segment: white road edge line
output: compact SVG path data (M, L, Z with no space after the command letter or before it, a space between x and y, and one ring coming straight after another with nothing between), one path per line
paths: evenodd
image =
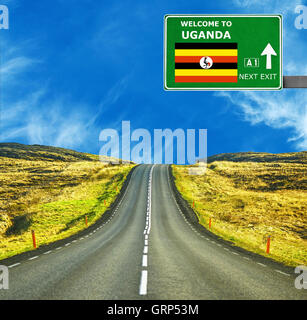
M290 275L281 271L276 269L275 271L281 274L288 276L290 276Z
M15 263L15 264L8 266L8 268L12 268L21 264L22 263Z
M29 260L33 260L39 257L37 256L35 256L28 259Z
M173 193L171 191L171 195L179 211L188 225L190 226L190 228L203 238L205 237L203 236L202 236L196 231L195 230L192 226L187 220L185 216L183 214L177 202L176 198L175 198ZM170 189L171 190L172 190L171 186L170 179L169 171L167 171L168 178L168 182ZM223 247L224 250L230 252L235 255L241 255L237 253L229 250L228 248ZM214 243L219 246L223 246L222 245L217 243L206 237L205 239ZM290 276L290 274L285 273L279 270L275 270L275 271L285 275ZM260 266L266 267L266 265L257 262L257 264L262 265ZM243 258L247 260L251 260L250 258L244 257Z
M262 266L265 267L266 267L266 265L259 262L257 262L257 264Z

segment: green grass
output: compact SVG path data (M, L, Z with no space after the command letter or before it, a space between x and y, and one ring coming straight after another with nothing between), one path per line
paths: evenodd
M18 149L11 153L14 158L0 156L0 202L1 206L0 213L0 260L33 249L31 230L35 230L36 237L38 246L65 238L86 228L85 221L87 215L89 226L99 219L118 195L127 176L134 165L130 164L108 165L99 161L97 156L87 154L83 160L84 155L73 152L73 156L68 155L64 148L64 155L58 155L59 159L50 161L49 154L43 155L40 146L39 160L35 160L35 148L31 150L31 157L27 156L22 152L21 158L15 157L20 153ZM52 148L48 146L48 152L55 153ZM62 151L57 148L56 152Z
M209 219L212 219L212 232L231 242L236 245L265 256L266 242L268 235L272 236L270 257L287 265L294 266L307 264L307 183L306 179L307 167L306 153L275 155L270 154L244 153L244 157L240 158L240 154L235 154L211 157L206 173L198 176L188 174L188 166L172 166L176 185L183 197L192 205L195 201L195 210L202 225L208 229Z

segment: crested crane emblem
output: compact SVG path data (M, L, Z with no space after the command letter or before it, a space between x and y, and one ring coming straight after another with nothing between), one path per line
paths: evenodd
M200 60L200 66L204 69L209 69L211 68L213 64L213 60L210 57L206 56L204 58L203 56Z

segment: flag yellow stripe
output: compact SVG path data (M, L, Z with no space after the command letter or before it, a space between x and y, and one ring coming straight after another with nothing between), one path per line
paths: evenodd
M237 50L235 49L176 49L175 52L175 56L237 56Z
M175 76L237 76L237 69L175 69Z

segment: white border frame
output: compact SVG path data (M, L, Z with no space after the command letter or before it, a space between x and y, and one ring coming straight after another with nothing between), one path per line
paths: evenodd
M230 14L226 15L222 14L211 15L201 14L165 14L164 17L164 59L163 78L164 90L167 91L215 91L219 90L230 91L239 91L243 90L258 91L274 91L283 89L283 68L282 64L283 50L282 36L283 32L283 18L282 14L262 14ZM186 88L180 88L176 87L171 88L166 86L166 72L167 64L166 60L167 48L167 19L173 17L177 18L184 17L188 18L191 17L260 17L258 18L267 17L274 17L279 19L280 46L279 48L280 56L280 80L279 87L251 87L241 88L233 87L229 88L225 87L223 88L219 87L201 88L192 88L194 87Z

